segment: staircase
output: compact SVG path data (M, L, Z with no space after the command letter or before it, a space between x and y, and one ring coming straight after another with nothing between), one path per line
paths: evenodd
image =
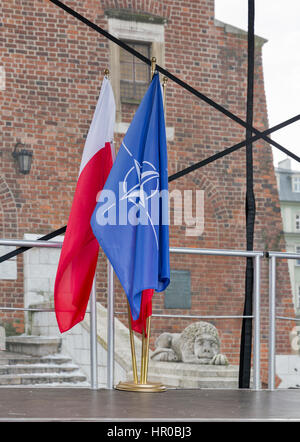
M56 338L37 337L27 336L6 338L6 351L0 351L0 386L46 386L50 384L52 386L70 386L74 384L77 386L88 386L86 377L80 370L78 366L72 362L70 358L59 353L60 339Z

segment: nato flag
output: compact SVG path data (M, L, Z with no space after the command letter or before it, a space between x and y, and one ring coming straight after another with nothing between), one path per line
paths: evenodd
M158 292L165 290L170 281L169 250L168 188L167 149L163 104L158 72L156 73L144 97L139 106L124 138L113 166L95 207L91 220L91 226L95 236L113 267L127 296L131 310L133 320L139 319L142 291L146 289L153 289Z

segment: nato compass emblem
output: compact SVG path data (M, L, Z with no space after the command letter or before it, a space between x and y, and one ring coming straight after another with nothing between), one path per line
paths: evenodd
M126 199L133 204L145 214L153 230L157 247L158 249L158 241L156 232L154 226L154 224L149 212L149 200L155 196L159 191L159 174L154 166L151 162L144 160L141 165L134 157L126 145L122 142L123 146L133 161L133 166L126 172L123 182L123 194L119 201L121 201ZM145 191L145 185L154 179L155 181L150 194ZM128 189L128 180L137 182Z

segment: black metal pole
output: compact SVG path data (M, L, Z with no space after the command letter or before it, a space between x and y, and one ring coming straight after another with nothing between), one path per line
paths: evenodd
M254 229L256 209L255 204L253 173L253 156L252 141L246 143L246 179L247 183L246 192L246 236L247 250L253 250L254 242ZM248 0L248 53L247 94L247 114L246 118L248 126L252 127L253 121L253 101L254 79L254 67L255 45L254 25L255 17L255 4L254 0ZM252 319L243 318L241 338L240 352L239 388L249 388L250 384L251 361L252 343ZM245 287L244 316L252 316L253 284L253 263L252 258L247 258L246 266ZM250 140L252 136L252 131L246 128L246 140Z

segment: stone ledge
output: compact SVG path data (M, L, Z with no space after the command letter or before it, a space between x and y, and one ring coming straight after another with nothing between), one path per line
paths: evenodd
M204 365L192 364L176 362L150 361L149 362L149 372L174 375L181 376L191 376L198 377L196 376L213 377L234 377L238 378L239 369L238 366L226 365Z
M57 337L37 336L28 336L22 335L20 336L12 336L6 338L6 349L11 352L20 353L27 355L38 356L43 356L51 354L55 354L59 352L61 344L61 338Z
M152 14L143 12L125 9L106 9L105 12L105 16L109 18L115 18L121 20L142 22L158 24L163 24L167 23L167 19L164 17L159 16Z
M182 388L237 388L238 384L238 378L239 368L236 366L228 365L224 366L218 365L202 365L182 363L155 361L149 361L149 379L155 381L159 381L165 384L169 387Z
M225 23L217 19L214 19L214 23L216 27L220 27L224 29L225 33L234 34L245 40L247 39L248 33L248 32L235 26ZM258 47L262 47L266 42L267 44L268 40L262 37L255 35L255 45Z

